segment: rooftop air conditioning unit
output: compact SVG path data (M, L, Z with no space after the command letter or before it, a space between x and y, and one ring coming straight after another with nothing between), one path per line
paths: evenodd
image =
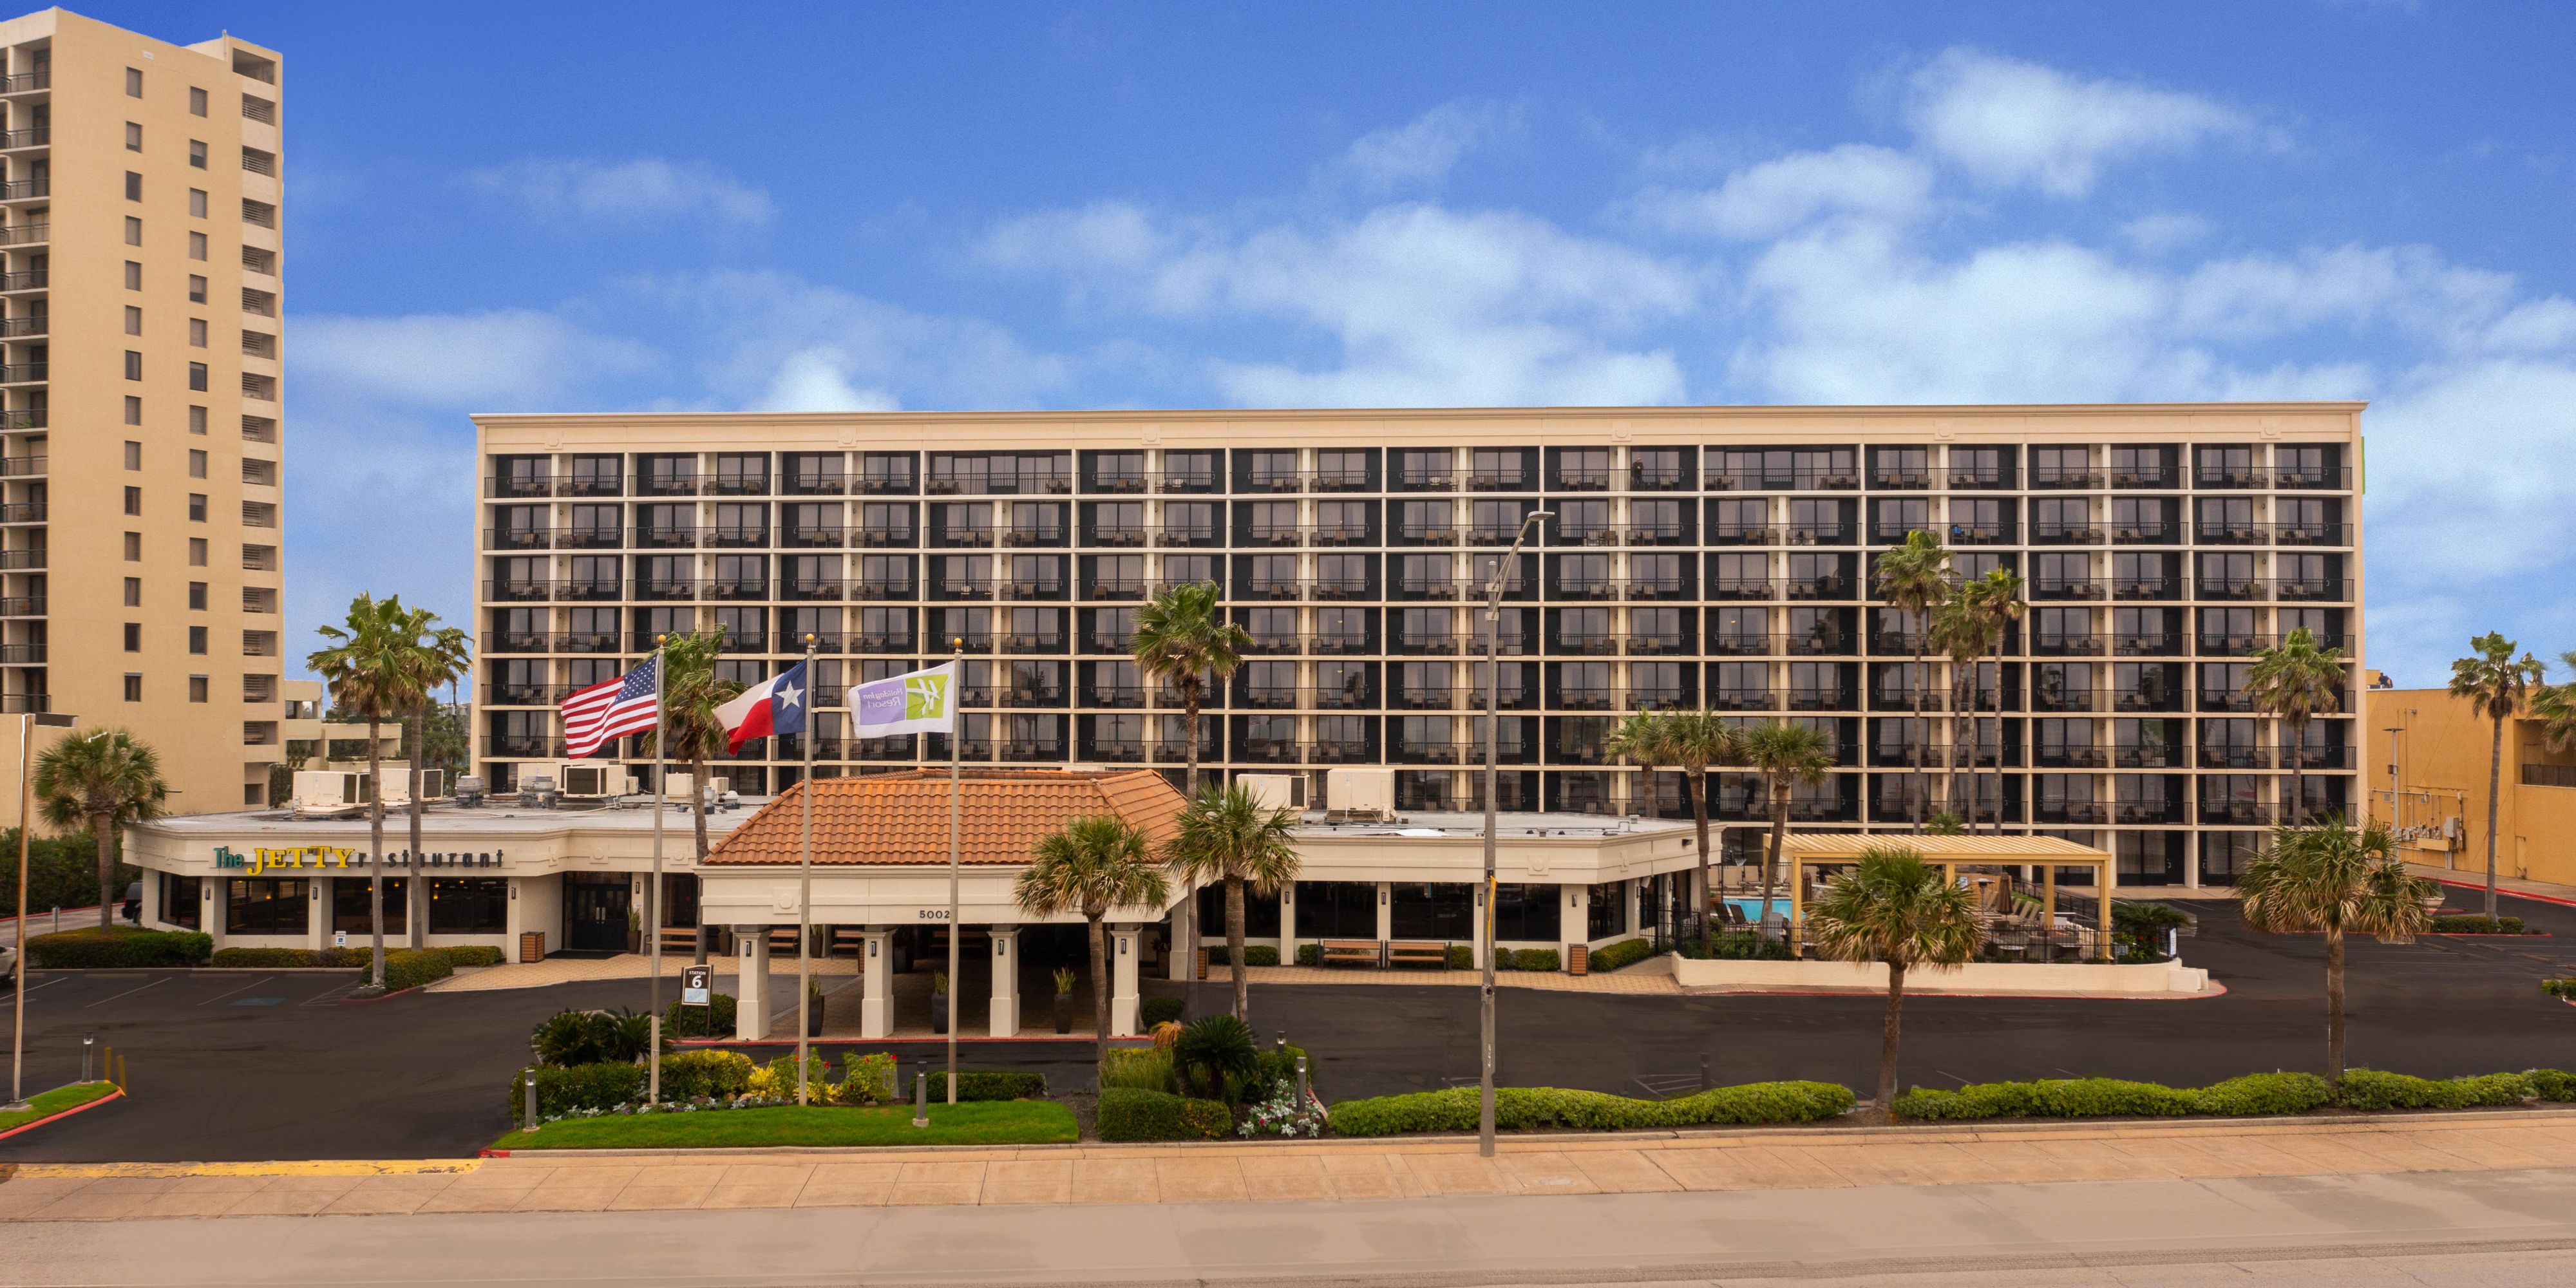
M459 775L455 782L453 794L458 806L466 808L476 808L484 803L487 789L486 782L482 775Z
M535 774L523 776L520 783L520 797L522 804L538 809L552 809L556 807L559 797L556 779L550 775Z
M565 763L561 769L561 794L568 799L596 800L626 795L634 791L631 772L624 765Z
M1383 768L1339 768L1326 771L1326 807L1350 817L1368 817L1391 820L1395 815L1394 770Z
M665 799L686 804L694 801L709 805L721 799L730 789L729 778L709 775L704 792L697 790L690 774L672 773L666 776Z
M363 772L320 770L304 770L295 772L291 808L298 814L323 814L353 811L372 799L369 775Z

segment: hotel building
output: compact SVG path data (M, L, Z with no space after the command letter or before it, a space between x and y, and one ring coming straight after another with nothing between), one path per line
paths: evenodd
M230 36L181 47L53 8L0 23L0 713L73 712L83 728L128 727L158 750L174 812L202 812L262 804L282 747L280 323L280 55ZM0 761L14 780L17 738L0 736ZM0 821L14 822L19 802L9 793Z
M1505 809L1687 817L1677 775L1644 775L1604 754L1604 737L1624 712L1672 706L1810 723L1832 740L1838 768L1792 806L1801 831L1899 831L1948 799L1953 726L1948 665L1918 662L1926 625L1882 603L1873 576L1879 554L1917 528L1940 534L1964 576L2007 567L2025 579L2027 610L1976 674L1962 745L1979 819L2099 845L2117 855L2119 885L2226 886L2272 822L2297 815L2287 768L2299 757L2311 813L2352 808L2358 739L2346 715L2317 720L2294 748L2246 696L2252 655L2300 626L2360 661L2359 403L2186 405L479 416L476 763L496 791L562 768L558 700L634 664L663 632L723 629L728 677L748 683L793 663L809 633L818 639L816 774L841 777L945 762L947 738L851 739L838 706L848 686L964 654L962 757L996 767L1180 767L1188 744L1174 693L1146 684L1126 655L1136 609L1160 585L1213 581L1255 642L1245 666L1207 698L1196 740L1218 773L1300 774L1320 807L1328 767L1386 767L1399 810L1462 810L1481 801L1486 583L1500 570L1498 800ZM756 741L715 771L746 796L774 793L799 774L800 738ZM1712 810L1733 858L1765 816L1756 779L1719 773ZM1545 509L1526 549L1501 566L1525 515Z

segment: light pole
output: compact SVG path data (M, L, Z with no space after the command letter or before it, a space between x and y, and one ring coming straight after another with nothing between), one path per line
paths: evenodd
M1551 511L1535 510L1525 516L1513 542L1488 579L1485 598L1487 682L1486 686L1483 855L1483 879L1479 894L1483 935L1480 1001L1481 1056L1479 1114L1479 1152L1484 1158L1495 1155L1496 1103L1494 1080L1496 1057L1495 990L1495 902L1497 871L1498 657L1500 600L1517 566L1517 558L1533 525L1552 516Z
M29 955L27 949L27 914L29 894L29 829L32 815L31 780L32 729L36 726L69 728L75 723L75 717L66 713L30 712L23 715L20 744L21 792L17 886L19 896L13 945L16 953L13 1000L12 1087L9 1104L0 1107L19 1111L28 1107L23 1088L24 1006ZM102 889L100 897L104 903L109 893Z

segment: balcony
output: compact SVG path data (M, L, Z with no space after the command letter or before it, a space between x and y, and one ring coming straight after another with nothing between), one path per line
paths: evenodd
M45 382L48 378L49 363L34 363L0 364L0 384L17 384Z
M1066 706L1066 689L1060 684L1049 685L1043 684L1022 685L1014 684L1001 693L1000 706L1008 708L1058 708Z
M1955 546L1997 546L2014 544L2017 540L2017 525L2009 523L1993 524L1965 524L1953 523L1949 529L1949 543Z
M2182 710L2181 696L2148 689L2112 690L2112 709L2115 713L2170 712Z
M1146 758L1146 743L1141 739L1094 738L1083 743L1083 760L1104 763L1143 763Z
M849 636L850 650L855 653L874 655L901 654L914 652L918 639L910 632L882 632L860 631ZM982 652L989 648L989 636L971 636L967 645L971 651Z
M1390 651L1397 654L1416 655L1453 655L1460 651L1460 641L1453 635L1444 632L1436 635L1414 635L1399 633L1393 642Z
M1706 702L1711 710L1728 711L1762 711L1775 709L1775 692L1768 688L1721 688L1709 691Z
M1311 653L1322 656L1345 655L1365 655L1376 651L1373 641L1365 635L1319 633L1310 640Z
M554 544L556 549L613 549L621 547L624 541L624 528L612 525L608 526L585 526L556 530Z
M2282 490L2349 490L2353 473L2347 468L2310 468L2294 466L2282 466L2272 470L2272 487Z
M1713 546L1764 546L1778 544L1777 530L1768 526L1751 526L1731 524L1711 524L1706 529L1706 544Z
M524 498L544 498L553 496L554 479L545 475L487 476L485 490L487 496L501 499Z
M1398 468L1392 490L1414 492L1437 491L1453 491L1457 485L1457 476L1453 469L1430 469Z
M27 271L0 273L0 292L15 292L46 289L48 285L48 270L36 269Z
M2105 473L2087 467L2071 468L2055 466L2036 466L2031 474L2030 485L2034 490L2094 490L2104 487Z
M1448 689L1403 689L1396 694L1391 706L1397 709L1419 711L1443 711L1457 709L1459 705L1455 695ZM1484 693L1478 689L1470 705L1481 710Z
M639 600L688 600L696 598L696 581L692 578L638 578L633 583L632 598Z
M544 579L512 580L508 579L495 579L484 582L484 597L487 602L534 602L549 601L553 598L554 582Z
M1375 589L1365 581L1319 580L1306 584L1305 597L1310 600L1320 602L1372 601L1379 597Z
M769 529L765 526L724 525L707 528L706 544L712 548L766 548L769 544Z
M48 197L50 193L50 181L48 177L0 182L0 200L15 201Z
M2238 690L2204 688L2199 691L2199 709L2208 712L2233 712L2250 713L2255 711L2257 705L2253 696L2246 691Z
M1570 579L1561 581L1551 589L1549 598L1556 601L1595 602L1613 601L1622 597L1622 584L1613 580Z
M1302 763L1302 747L1293 739L1269 738L1244 738L1237 743L1232 759L1243 763L1289 765ZM1187 750L1185 744L1158 744L1158 760L1175 761L1186 758Z
M2115 582L2112 587L2113 599L2120 600L2172 601L2180 598L2181 582L2180 578L2159 578Z
M17 570L42 569L47 566L47 551L41 548L0 551L0 570Z
M2183 760L2178 747L2160 743L2116 744L2112 750L2113 766L2122 769L2165 768L2182 768Z
M1158 548L1211 548L1220 544L1216 529L1212 526L1171 526L1167 525L1158 532L1155 543Z
M1267 656L1294 655L1300 651L1301 641L1295 634L1266 636L1256 635L1243 651L1248 655ZM1104 636L1097 637L1103 642L1102 652L1126 652L1132 636Z
M2029 650L2033 656L2050 657L2083 656L2102 656L2105 652L2106 637L2090 634L2052 633L2034 636Z
M2179 486L2179 470L2157 463L2153 465L2114 466L2109 472L2110 486L2116 489L2171 489Z
M2204 744L2199 747L2198 760L2201 769L2269 770L2274 766L2271 748L2255 746L2228 744Z
M1083 542L1086 546L1106 548L1141 548L1146 544L1147 535L1143 527L1123 526L1095 527L1088 530Z
M1147 593L1147 584L1142 578L1094 578L1084 584L1082 597L1088 600L1117 601L1136 601L1144 599Z
M764 496L770 493L769 476L765 473L724 473L720 472L708 486L708 494L718 496Z
M1627 637L1626 650L1630 656L1652 657L1678 655L1685 651L1687 642L1683 636L1677 633L1659 634L1633 634Z
M1067 543L1065 528L1058 526L1015 526L1003 535L1003 544L1008 547L1028 548L1033 547L1064 547Z
M1067 585L1061 578L1049 579L1015 579L1003 585L1003 598L1015 601L1060 601L1067 598Z
M2029 598L2035 601L2090 601L2104 599L2104 588L2101 583L2089 580L2051 579L2037 579L2029 583Z
M1722 600L1765 600L1773 597L1771 583L1766 580L1721 577L1711 579L1708 584L1708 598Z
M2108 758L2103 748L2087 746L2043 745L2034 752L2033 767L2041 769L2101 769L2107 765Z
M782 600L807 601L828 601L843 599L845 583L841 579L831 578L782 577L778 583L778 597Z
M2033 525L2031 539L2033 545L2104 545L2105 532L2099 527L2041 523Z
M2113 527L2111 534L2112 545L2182 545L2182 531L2179 525L2156 522Z
M1838 574L1789 581L1786 587L1788 600L1845 599L1853 596L1844 579Z
M560 481L557 496L580 498L597 498L618 497L624 494L621 475L577 474Z
M635 495L642 497L669 496L696 496L699 490L698 477L692 473L674 474L642 474L638 477Z
M1772 651L1772 637L1766 634L1718 633L1706 637L1705 653L1718 656L1768 656Z
M2196 490L2250 490L2265 487L2270 481L2268 471L2250 466L2239 468L2216 468L2204 466L2195 471L2194 483Z
M47 599L44 595L0 597L0 617L20 617L43 616L47 613Z
M569 685L495 683L485 687L485 700L488 705L538 707L559 705L573 690Z
M725 654L756 655L770 653L768 634L763 631L728 631L723 634L719 651ZM782 646L790 642L782 635L780 639Z
M634 545L639 548L693 548L698 544L695 526L654 526L638 525L634 531Z
M2246 827L2269 826L2276 821L2277 813L2269 803L2244 801L2214 802L2203 800L2199 808L2199 821L2204 824Z
M2327 770L2353 768L2353 750L2350 746L2331 745L2300 748L2285 748L2282 753L2283 767L2288 769L2294 763L2301 770Z
M1993 490L2009 488L2012 484L2011 472L2001 467L1952 466L1947 472L1948 488L1955 490Z
M1550 491L1608 491L1614 474L1607 468L1560 467L1554 474L1549 486Z
M489 757L537 759L561 758L565 753L562 740L546 735L491 734L482 739L482 754Z
M1559 688L1551 696L1550 705L1553 709L1571 711L1610 711L1613 705L1611 691L1606 687L1585 686L1578 688Z
M1086 706L1111 709L1142 709L1145 705L1145 695L1141 685L1092 684L1083 688L1083 701Z
M1854 528L1839 524L1793 524L1786 529L1786 544L1793 546L1836 546L1852 544ZM1901 542L1905 535L1900 531L1894 537L1882 539L1892 542Z
M791 496L842 496L847 488L847 475L837 472L790 471L783 478L780 494Z
M2346 602L2349 598L2345 582L2339 579L2281 578L2272 583L2274 598L2284 602Z
M1616 656L1619 650L1620 637L1614 634L1585 632L1561 632L1550 636L1547 649L1553 654L1584 656Z
M988 527L949 526L936 530L931 537L930 544L932 548L969 549L985 549L994 546L997 535L996 530Z
M1249 709L1272 710L1294 709L1299 704L1299 690L1293 686L1248 686L1240 691L1239 705Z
M49 242L49 223L41 221L30 223L23 223L0 228L0 245L40 245ZM32 319L37 325L37 329L15 334L43 334L42 326L43 318Z
M1029 654L1062 653L1067 651L1066 637L1061 631L1054 632L1014 633L1005 635L1002 640L1002 652L1010 654Z
M916 583L907 577L902 579L862 578L849 582L846 588L849 599L864 601L887 601L910 600L917 596Z
M1631 524L1627 530L1626 541L1630 546L1658 546L1690 544L1691 534L1688 524Z
M742 601L764 600L768 598L769 581L763 578L711 578L706 585L704 597L709 600Z
M1426 601L1455 601L1469 596L1473 591L1472 583L1456 580L1434 579L1398 578L1390 589L1389 598L1399 600Z
M1861 483L1858 471L1811 467L1778 470L1762 469L1731 469L1722 466L1707 468L1702 477L1707 490L1732 492L1778 490L1821 491L1857 491Z
M780 544L785 548L808 549L840 549L845 543L845 530L836 526L814 526L790 524L782 526ZM899 530L885 529L862 531L859 544L863 546L894 546L909 547L914 544L913 531L907 528Z
M1341 688L1319 686L1313 693L1313 706L1319 710L1344 711L1375 710L1379 705L1376 695L1365 687Z
M2044 691L2034 692L2031 697L2031 708L2034 712L2056 714L2083 714L2100 712L2103 708L2100 692L2089 689L2053 692Z
M2107 823L2109 811L2106 805L2096 802L2052 801L2043 799L2034 806L2033 823L2045 825L2101 825Z
M1870 473L1870 486L1872 490L1887 491L1916 491L1929 490L1933 477L1926 471L1891 468L1877 468Z
M1125 654L1131 651L1133 634L1095 630L1085 633L1082 643L1082 652L1098 654ZM1295 652L1293 640L1286 651ZM1258 648L1245 650L1249 652L1261 652Z
M1623 709L1630 711L1661 711L1690 709L1693 704L1683 692L1676 688L1656 688L1652 689L1631 689L1624 698Z

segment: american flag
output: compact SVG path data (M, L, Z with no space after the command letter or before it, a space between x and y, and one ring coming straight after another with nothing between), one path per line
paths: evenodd
M631 672L572 693L561 705L568 757L586 758L618 736L652 730L656 725L659 653Z

